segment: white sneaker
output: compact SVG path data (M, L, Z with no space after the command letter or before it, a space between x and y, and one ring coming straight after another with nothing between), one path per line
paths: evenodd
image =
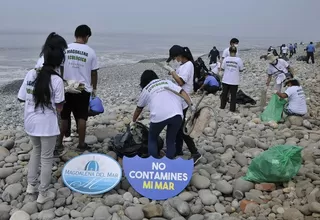
M63 141L66 142L72 142L73 141L72 137L64 137Z
M26 192L29 194L32 194L38 192L38 187L36 186L34 186L30 184L28 184Z
M42 204L43 204L49 201L54 200L55 196L55 193L50 191L47 191L45 194L47 195L42 195L41 193L39 194L37 199L37 203Z

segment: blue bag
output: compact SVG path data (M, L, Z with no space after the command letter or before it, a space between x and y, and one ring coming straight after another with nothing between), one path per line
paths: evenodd
M101 99L97 97L94 98L90 97L89 108L88 116L95 116L100 114L104 112L104 109L103 104Z

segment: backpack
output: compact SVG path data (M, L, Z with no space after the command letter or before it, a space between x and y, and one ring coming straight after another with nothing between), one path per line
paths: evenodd
M114 151L118 156L118 157L122 158L123 156L132 157L136 156L137 155L143 158L144 158L149 156L148 151L148 137L149 131L148 127L141 123L137 122L136 123L136 127L133 131L130 129L130 125L127 125L127 128L125 133L116 135L111 141L111 145L110 150ZM163 147L164 143L163 139L159 136L158 139L158 149L159 153L160 151Z

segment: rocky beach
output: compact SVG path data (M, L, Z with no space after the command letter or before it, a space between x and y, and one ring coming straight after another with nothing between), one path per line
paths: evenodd
M240 52L240 56L244 61L246 69L241 78L240 89L255 100L258 105L237 105L239 113L233 114L227 109L219 110L220 100L218 95L207 95L201 104L212 106L215 110L218 123L217 135L212 135L214 123L210 123L201 136L194 141L203 157L194 168L193 176L187 188L176 197L163 201L152 201L138 194L124 177L114 189L103 195L89 196L74 192L65 186L61 178L61 172L65 162L80 154L75 151L77 139L65 144L68 149L67 153L54 161L51 190L56 194L55 200L41 205L36 203L37 195L26 195L27 180L26 173L32 145L23 128L23 104L18 103L16 96L21 82L19 80L1 87L0 132L0 220L73 220L167 220L235 220L239 219L260 220L305 220L320 219L320 120L320 86L316 83L320 82L320 56L316 60L316 64L308 64L302 61L295 61L300 56L305 55L304 46L299 46L297 54L290 59L290 65L295 69L296 77L300 82L306 93L309 114L303 118L294 117L282 124L261 122L259 118L261 110L259 105L261 90L265 88L267 64L260 56L265 54L267 50L252 50ZM107 68L99 70L98 96L104 101L105 113L88 119L86 140L93 152L104 153L118 160L116 153L108 150L111 138L125 130L125 125L130 123L140 90L139 81L141 73L147 69L152 69L162 78L169 78L166 72L153 62L140 62L140 63ZM283 144L303 147L302 153L303 163L299 172L290 182L279 184L268 183L256 184L239 179L245 175L252 160L261 153L274 146ZM144 110L142 122L148 124L149 113ZM201 96L193 94L192 98L195 103ZM270 89L267 95L269 101L274 90ZM186 149L184 158L188 158L190 154ZM243 197L237 194L237 190L243 191ZM204 57L204 61L208 65L208 60Z

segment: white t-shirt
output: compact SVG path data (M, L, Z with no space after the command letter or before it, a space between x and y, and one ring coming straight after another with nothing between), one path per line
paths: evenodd
M183 99L177 95L172 92L165 89L164 87L168 87L173 90L179 93L182 89L181 87L168 80L162 80L158 79L150 82L142 91L139 98L137 106L142 108L148 105L150 112L150 122L155 123L161 122L174 116L179 115L183 116L183 112L182 105Z
M284 47L282 47L282 53L286 54L288 51L288 47L286 46Z
M221 66L220 62L218 62L210 65L211 69L212 72L216 74L218 74L219 70L219 69Z
M269 75L273 76L276 80L276 84L280 84L286 79L286 75L284 74L288 73L288 69L289 65L286 61L282 59L278 59L277 65L269 64L268 71L268 75Z
M222 58L225 58L230 56L229 48L231 47L229 47L227 48L223 51ZM240 56L239 55L239 53L237 49L236 57Z
M88 92L92 92L91 79L91 71L99 69L95 52L92 48L85 44L75 43L70 43L66 52L64 67L64 72L63 76L65 80L74 80L85 85L85 90Z
M194 67L193 62L189 61L180 66L176 71L177 75L179 75L180 79L181 77L185 83L182 87L182 88L187 94L191 94L193 90L194 69ZM183 102L183 109L187 108L188 106L189 105L185 102Z
M221 67L224 71L223 75L222 82L229 85L239 85L240 83L240 71L241 73L244 69L244 65L242 60L238 57L231 57L229 56L224 59Z
M55 103L61 103L65 100L64 91L64 85L63 81L59 76L55 75L51 75L51 86L52 90L51 97L52 109L45 107L43 112L42 107L35 108L35 102L33 96L33 90L34 88L32 84L37 76L37 72L33 69L28 72L19 91L18 95L18 99L25 100L24 121L25 130L28 135L33 136L37 136L41 137L46 136L55 136L60 134L60 129L59 129L57 113Z
M301 86L292 86L288 88L287 89L285 92L288 96L288 109L292 112L294 113L303 115L307 113L307 107L305 95L303 90Z
M41 68L43 65L44 61L44 57L42 55L38 60L35 66L36 69ZM61 75L60 68L56 68L55 71L60 75Z

